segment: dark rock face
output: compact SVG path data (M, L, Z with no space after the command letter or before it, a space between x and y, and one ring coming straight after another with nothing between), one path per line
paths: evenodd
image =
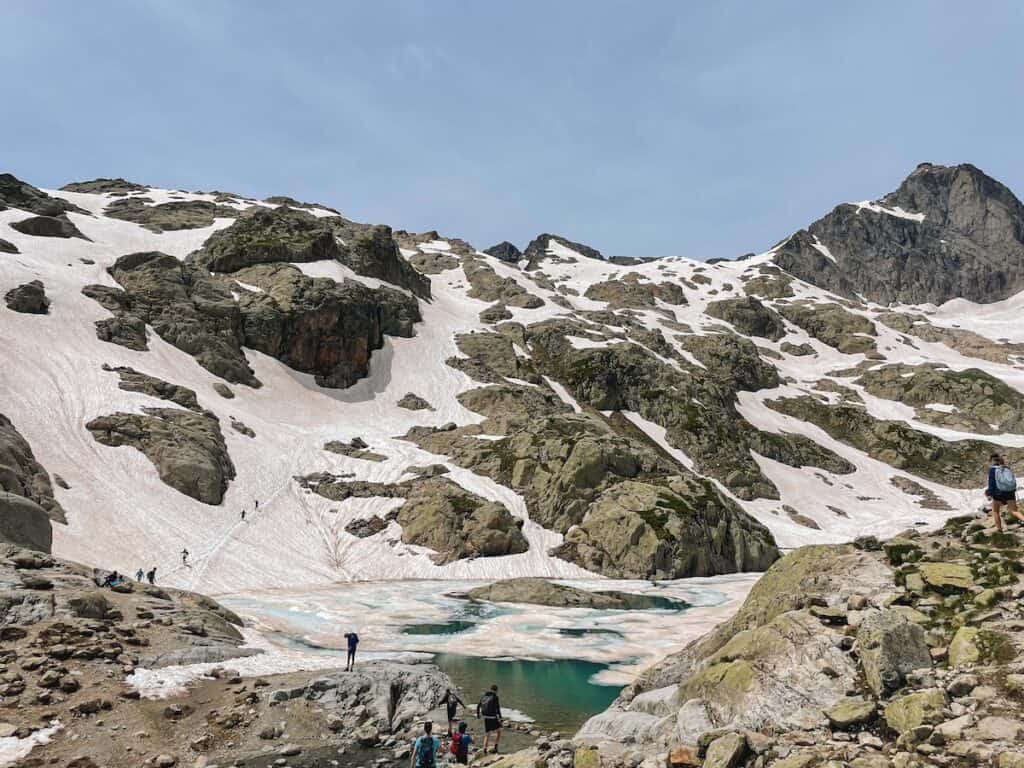
M871 354L877 352L876 339L877 331L873 322L865 317L848 311L835 303L817 304L793 303L778 306L779 311L786 319L804 330L814 338L847 354Z
M262 287L264 293L247 292L240 296L241 336L244 345L275 357L296 370L313 374L321 387L347 387L368 374L371 352L383 346L384 335L413 336L413 324L421 320L418 302L403 292L385 287L373 289L349 279L340 284L325 278L309 278L292 265L276 263L255 266L233 273L239 280Z
M14 244L9 241L0 238L0 253L16 254L20 252L18 248Z
M272 209L254 207L246 211L232 226L213 234L193 257L211 272L235 272L249 266L278 262L307 262L325 260L335 260L349 267L359 275L380 279L406 289L422 298L430 298L430 283L428 278L418 273L401 255L388 227L358 224L339 217L317 217L307 212L284 206Z
M106 308L117 307L117 315L133 332L139 322L150 325L161 338L194 357L204 368L230 382L259 386L241 350L242 332L242 315L229 289L204 270L159 252L145 252L121 256L108 271L124 290L124 295L96 291L86 295L100 296ZM130 332L128 338L137 341L135 334Z
M47 314L50 304L45 292L44 284L38 279L9 290L5 295L6 306L13 311L30 314Z
M215 204L211 202L192 200L172 201L155 205L148 204L142 199L137 197L115 200L104 209L104 216L137 223L149 230L158 233L166 231L207 227L212 225L216 217L238 217L239 211L234 208Z
M113 367L105 364L102 370L117 373L120 378L119 388L126 391L137 392L172 402L177 405L195 411L201 410L198 403L195 391L187 387L170 383L149 375L137 371L132 368L123 366Z
M731 333L700 335L680 335L676 337L682 346L707 367L709 375L732 391L753 391L777 387L781 382L776 368L760 358L757 346L747 339Z
M133 192L141 192L146 191L146 187L142 185L128 181L122 178L111 179L107 178L98 178L90 181L74 182L64 185L60 190L70 192L100 194L109 193L118 193L127 194Z
M467 296L489 302L497 302L510 306L531 309L543 306L545 302L542 298L530 293L513 278L499 276L492 267L480 259L472 256L467 256L462 259L463 271L471 286Z
M386 529L388 524L384 519L379 516L375 515L365 519L359 519L352 521L345 526L345 531L350 534L359 538L366 538L377 534Z
M214 505L220 504L229 482L235 475L235 470L227 450L218 420L210 414L167 408L144 408L144 414L117 413L92 420L85 425L99 443L113 447L129 445L146 455L156 468L162 481L181 492L204 503Z
M610 309L631 308L643 309L656 306L656 299L672 305L685 305L687 301L679 284L668 282L656 283L643 280L639 274L631 272L619 279L596 283L589 286L585 292L585 297L598 301L606 301Z
M780 316L755 298L750 296L742 298L728 299L710 302L705 309L705 314L730 323L742 334L764 338L777 341L785 335L785 326Z
M62 215L57 217L47 216L37 216L15 222L10 222L10 227L23 234L31 236L65 238L77 237L83 239L87 239L69 219Z
M605 258L601 252L593 248L567 239L558 235L546 233L539 235L529 243L522 257L528 260L527 270L537 269L544 260L551 260L556 258L547 253L549 241L553 240L588 258L601 260Z
M70 211L86 214L87 212L69 202L62 199L53 197L8 173L0 174L0 211L9 208L15 208L31 212L43 217L56 217Z
M925 215L922 221L846 204L837 206L832 212L796 234L776 250L775 263L802 280L848 297L861 295L875 302L940 303L959 296L979 303L1002 300L1024 288L1024 207L1009 189L969 164L950 167L921 164L895 191L878 201L882 207ZM834 262L815 247L816 240L831 252Z
M29 445L9 419L0 414L0 500L0 539L49 553L52 540L51 520L66 523L64 511L54 497L48 473L36 460Z
M522 252L513 244L507 241L503 241L484 250L483 252L500 260L509 263L516 263L523 258Z

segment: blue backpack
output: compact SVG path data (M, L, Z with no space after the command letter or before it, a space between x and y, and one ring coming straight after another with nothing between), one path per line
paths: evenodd
M997 490L1004 492L1013 492L1017 490L1017 482L1013 472L1010 468L1004 465L995 467L994 477Z

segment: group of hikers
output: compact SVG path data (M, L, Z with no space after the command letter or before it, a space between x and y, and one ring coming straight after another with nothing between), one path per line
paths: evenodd
M189 566L188 560L190 553L187 548L183 548L181 555L182 566L187 567ZM243 507L240 511L240 519L243 523L246 519L246 509ZM254 511L259 512L259 500L254 498Z
M468 724L463 720L456 723L457 710L460 705L465 708L464 702L451 689L447 689L440 702L445 705L448 724L448 749L457 763L468 764L470 746L474 743L474 739L468 732ZM502 717L497 685L493 685L483 695L476 707L476 717L483 720L484 728L483 751L498 753L502 726ZM410 768L436 768L438 754L442 751L443 741L432 734L434 724L428 720L423 727L423 733L415 740L410 761Z
M98 576L99 570L94 568L94 579L99 586L111 588L124 584L128 581L128 577L115 570L108 573L101 578ZM142 568L139 568L135 575L136 582L142 583L145 579L151 585L155 584L157 567L154 567L145 573Z

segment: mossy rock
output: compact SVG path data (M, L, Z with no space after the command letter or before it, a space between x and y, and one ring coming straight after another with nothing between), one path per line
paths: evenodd
M940 689L929 689L898 697L890 702L885 708L884 715L886 722L890 729L900 734L905 734L923 725L933 725L943 720L943 712L947 703L946 693Z

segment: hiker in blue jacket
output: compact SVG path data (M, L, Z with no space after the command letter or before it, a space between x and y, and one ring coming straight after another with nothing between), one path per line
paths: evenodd
M1003 532L1003 525L1001 512L1003 505L1017 519L1024 523L1024 516L1019 512L1016 501L1017 482L1013 472L1005 463L1001 455L995 453L990 456L990 465L986 493L986 497L991 500L994 522L997 532Z
M347 656L346 671L353 671L356 651L359 641L360 640L356 632L344 633L344 637L347 641Z

